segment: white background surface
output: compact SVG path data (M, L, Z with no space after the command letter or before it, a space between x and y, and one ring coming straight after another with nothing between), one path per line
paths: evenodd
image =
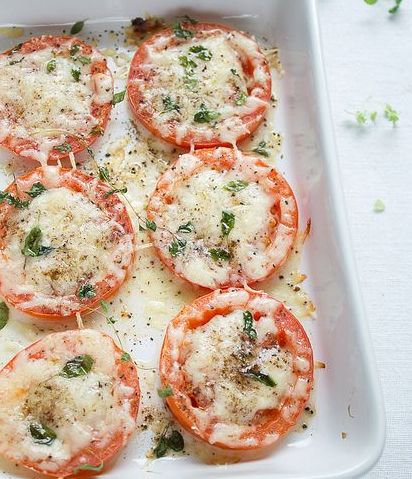
M360 0L318 0L325 64L347 211L363 296L380 375L386 409L387 437L385 450L379 462L366 478L412 478L412 230L412 2L405 0L396 15L388 15L387 11L395 2L391 0L380 0L372 7ZM369 124L359 128L346 111L365 110L380 112L376 125ZM390 103L400 114L400 120L395 128L381 116L386 103ZM373 202L379 197L387 204L384 213L373 213Z

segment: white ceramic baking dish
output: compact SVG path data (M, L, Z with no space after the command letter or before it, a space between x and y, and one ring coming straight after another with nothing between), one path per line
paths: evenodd
M223 466L206 465L190 457L160 459L143 468L138 434L114 466L104 477L116 479L153 478L257 478L303 478L308 479L356 477L366 472L378 459L384 443L384 411L351 249L343 200L322 60L315 0L261 0L229 2L210 0L195 3L190 0L138 1L124 0L72 0L63 3L52 0L14 0L0 10L0 24L30 26L25 30L40 34L63 29L34 28L33 26L71 24L80 19L89 19L84 31L110 29L137 16L143 16L147 13L168 17L186 14L205 20L227 22L260 38L266 37L268 44L280 47L285 74L279 85L279 107L276 117L276 127L284 136L283 151L284 157L279 166L293 186L299 203L301 219L312 218L313 231L305 246L303 257L303 269L309 276L307 287L317 307L317 320L305 324L311 337L317 359L326 363L326 369L316 372L316 416L305 433L291 433L268 455L258 460ZM0 478L39 477L9 464L1 462ZM134 354L155 360L159 348L144 342ZM16 40L0 38L1 50L10 47Z

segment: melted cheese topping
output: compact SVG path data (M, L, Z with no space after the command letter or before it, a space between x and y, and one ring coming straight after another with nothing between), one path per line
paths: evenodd
M114 342L109 338L94 330L81 330L48 335L39 343L30 349L30 353L44 351L46 357L31 361L26 350L19 354L12 370L0 373L0 432L2 439L0 443L0 453L19 461L36 461L45 470L53 472L87 447L92 442L102 448L109 443L114 433L121 430L125 439L135 428L135 420L131 415L130 402L135 393L134 389L124 385L117 376ZM86 375L70 378L58 376L66 362L81 354L89 354L94 361L91 371ZM30 433L30 425L34 422L39 422L53 430L58 437L49 445L35 443Z
M194 143L199 138L213 139L216 135L222 142L235 144L238 136L250 133L240 117L252 113L259 106L267 107L267 103L256 96L262 92L261 87L253 87L254 82L263 82L267 80L264 70L256 64L264 59L255 41L238 32L227 32L218 29L202 32L202 38L195 37L164 49L166 38L161 37L155 42L146 46L147 62L142 68L149 78L150 88L147 88L148 78L132 80L144 94L144 99L153 116L153 122L162 135L167 135L171 125L177 125L176 141L179 145L182 139L191 131L194 135ZM253 76L249 78L243 73L242 62L246 53L256 65ZM203 108L211 112L212 118L202 123L196 121L195 117Z
M277 347L265 349L259 346L268 332L276 333L273 318L264 316L254 323L258 336L256 341L249 340L243 331L244 326L243 311L238 310L226 315L218 315L203 326L192 331L187 337L188 347L184 369L194 391L201 391L196 397L203 410L220 422L234 424L239 426L250 425L257 412L261 410L277 408L288 389L293 386L295 380L290 353ZM245 377L243 373L252 369L265 374L275 381L276 387L271 387L251 378Z
M92 286L110 275L111 287L125 278L127 266L130 262L133 248L131 235L125 234L122 226L112 219L81 193L75 192L64 187L49 189L32 200L27 209L16 210L13 216L9 219L5 241L6 246L0 257L0 276L3 294L10 291L16 294L26 293L32 296L20 307L27 308L36 306L59 307L67 314L77 309L80 303L76 295L79 285L86 282ZM25 239L34 226L40 227L42 234L42 246L49 246L53 248L52 252L36 257L28 257L21 254Z
M265 175L270 171L269 167L263 168L258 177L253 174L259 168L252 162L248 162L246 157L240 159L235 168L218 170L203 165L195 155L182 155L170 174L166 173L158 188L167 187L169 194L166 198L174 198L170 204L162 198L153 197L151 211L155 211L155 221L160 228L154 233L157 245L166 257L171 258L176 272L194 283L213 289L226 284L240 284L244 281L253 282L265 276L279 264L287 254L292 241L290 237L292 230L287 228L282 224L277 225L271 210L277 198L267 187ZM173 258L169 249L174 239L171 232L187 242L184 250ZM226 236L222 231L223 214L234 215L234 226ZM237 192L229 191L224 188L231 182L247 179L245 188ZM294 202L292 198L280 198L283 215L293 211ZM230 253L230 260L213 258L211 250L222 249ZM195 230L188 233L179 233L178 228L190 221ZM276 235L277 243L273 242Z
M0 55L0 141L12 135L12 146L24 140L33 142L19 154L35 158L42 163L46 162L49 154L53 147L63 144L67 135L88 136L98 121L92 114L92 103L100 105L111 101L113 92L111 73L101 73L91 74L90 64L83 64L75 58L82 57L81 49L75 56L69 56L68 50L73 40L69 40L57 48L47 48L29 53L6 55ZM87 57L92 61L102 60L103 56L93 50L92 55ZM55 62L55 68L48 72L47 68L50 61ZM79 82L73 75L73 71L79 71Z

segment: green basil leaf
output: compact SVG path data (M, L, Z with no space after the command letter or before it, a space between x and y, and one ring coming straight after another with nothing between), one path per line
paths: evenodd
M9 64L10 66L21 63L24 59L26 57L23 57L18 60L13 60L9 62Z
M206 104L202 103L199 110L194 116L194 121L198 123L208 123L214 121L221 115L218 113L207 109Z
M195 229L193 224L190 221L185 224L180 225L177 230L177 233L190 233L194 231Z
M185 239L177 238L171 243L169 247L169 251L172 257L175 257L183 254L186 247L187 242Z
M116 193L120 193L124 194L128 192L127 187L122 187L124 188L114 188L109 191L106 193L105 193L104 197L107 198L112 195Z
M122 90L124 91L118 92L113 95L112 104L115 105L123 101L125 97L126 91L127 90Z
M197 57L205 61L210 61L212 57L212 52L208 49L201 45L196 45L189 48L189 52L196 54Z
M46 191L46 189L42 183L38 182L36 182L31 186L30 190L26 192L30 197L34 198Z
M147 228L155 232L157 228L157 226L155 222L150 220L146 218L146 222L145 223Z
M21 251L24 256L36 257L50 253L54 248L49 246L45 246L41 245L42 233L41 229L37 225L30 230L25 239L23 247Z
M71 46L70 51L70 56L74 57L80 50L80 46L79 44L75 44Z
M248 96L246 93L242 92L241 91L237 97L236 97L235 101L235 105L239 106L243 106L246 103Z
M182 451L184 447L184 440L179 431L173 430L171 434L167 439L167 443L168 447L177 452Z
M80 69L71 69L71 74L76 83L80 81L80 77L81 73Z
M230 252L224 249L220 248L211 248L213 249L209 249L209 253L214 261L228 261L232 258Z
M100 180L103 181L110 182L110 176L108 168L105 166L100 167L99 165L98 169L99 175Z
M236 69L232 68L230 70L233 75L238 77L239 79L240 77L240 76L237 71Z
M168 448L168 446L166 438L163 436L161 436L156 447L154 449L154 451L153 451L157 459L158 458L165 456L167 452Z
M71 28L70 33L73 35L77 34L82 30L84 26L85 20L81 20L83 21L77 21L76 24L75 22Z
M183 82L187 89L192 90L198 85L198 81L196 78L192 78L189 76L184 76L183 78Z
M78 297L82 299L90 299L96 296L96 292L94 288L91 284L87 283L84 283L79 289L78 293Z
M46 66L47 73L51 73L51 72L55 71L56 67L56 61L57 60L53 59L49 61Z
M252 151L261 155L261 156L268 157L269 157L269 153L266 148L267 146L266 142L265 141L261 141L258 145L258 146L253 149Z
M228 236L235 224L235 216L232 212L222 211L221 223L221 227L222 235L224 236Z
M243 332L245 332L252 340L257 339L257 332L255 328L253 327L254 323L253 321L253 317L250 311L244 311L243 315L244 325Z
M244 376L260 382L270 387L275 387L277 384L271 377L265 374L258 371L250 370L246 370L248 371L243 371L242 373Z
M229 182L222 188L228 191L234 192L238 192L244 189L248 186L248 183L242 180L234 180Z
M54 149L61 152L66 153L73 151L71 145L67 143L63 143L62 145L59 145L52 148Z
M32 422L29 426L30 433L35 443L45 445L51 445L57 437L56 433L48 427L38 422Z
M180 106L176 103L174 102L170 96L167 96L162 99L162 100L164 107L164 109L162 113L166 113L172 111L180 112Z
M0 204L4 201L5 201L10 205L20 209L25 208L27 208L29 204L29 201L23 201L19 198L15 197L8 192L0 191Z
M173 395L173 391L171 387L169 386L166 387L162 389L158 389L157 391L160 398L165 398Z
M107 314L109 310L109 304L108 302L104 300L100 300L100 306L102 307L103 311L103 312Z
M173 27L173 31L175 36L179 38L186 39L192 38L193 36L193 32L190 30L182 28L182 27L181 23L176 23Z
M131 357L129 353L127 352L123 352L121 357L121 361L126 362L127 362L131 361Z
M94 359L90 355L86 354L84 355L80 355L75 357L67 362L60 373L59 376L66 378L71 378L83 376L90 372L94 363Z
M20 51L23 45L23 43L20 43L18 44L12 48L8 55L10 56L11 55Z
M9 319L9 309L6 303L4 302L0 302L0 330L4 328L6 325Z
M76 58L78 59L77 60L83 65L87 65L91 63L91 58L86 56L80 56Z
M102 470L104 466L104 462L99 463L101 464L95 466L93 465L87 464L83 464L76 467L73 472L76 474L81 471L83 470L88 471L98 472L102 471Z

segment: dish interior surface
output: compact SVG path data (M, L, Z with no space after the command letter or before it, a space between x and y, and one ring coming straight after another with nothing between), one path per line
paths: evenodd
M379 456L384 440L383 414L376 374L349 246L331 129L316 28L316 15L313 3L256 0L253 4L243 1L225 5L217 1L204 2L202 8L194 9L188 0L169 2L88 1L75 0L59 4L58 10L50 0L32 4L27 0L18 2L0 15L0 24L21 26L25 32L19 39L0 34L0 50L5 50L33 35L60 34L78 19L89 18L78 38L87 41L95 37L98 49L105 50L123 42L110 31L117 32L133 18L150 14L170 18L186 14L201 20L225 23L255 35L265 45L278 47L285 74L276 83L276 96L279 102L274 114L274 129L283 136L282 148L275 165L293 187L299 206L301 230L311 218L312 231L303 248L301 271L309 277L303 285L316 306L316 319L305 319L303 323L312 343L316 359L327 366L316 371L313 403L316 410L306 429L292 432L273 449L261 453L258 458L240 455L242 462L216 465L207 464L200 458L199 447L195 454L148 460L145 455L152 446L150 430L138 431L112 467L103 477L129 479L137 476L151 478L160 473L164 478L221 477L268 477L309 478L354 477L372 466ZM152 404L162 404L156 393L159 384L156 369L165 326L183 306L206 292L185 284L163 269L150 248L138 249L134 273L111 302L112 314L120 318L116 325L125 348L140 367L143 402L140 413L140 423ZM0 362L1 367L19 350L49 332L75 327L74 321L55 326L32 320L13 310L9 323L1 333ZM104 161L107 143L114 147L125 135L134 136L129 124L131 116L125 101L116 106L104 137L94 147L97 159ZM0 185L2 189L12 181L11 170L22 173L33 167L2 149L1 154ZM0 478L41 477L1 459ZM85 326L105 331L113 336L113 332L102 317L93 314L84 318ZM128 191L139 208L145 199L137 181ZM117 65L119 77L115 79L115 91L124 90L125 80L120 72L128 66ZM138 237L138 245L143 247L147 239ZM145 187L150 193L155 186L149 182ZM270 293L270 286L263 282L262 287ZM149 389L152 393L150 400L145 398ZM136 47L128 48L129 57Z

